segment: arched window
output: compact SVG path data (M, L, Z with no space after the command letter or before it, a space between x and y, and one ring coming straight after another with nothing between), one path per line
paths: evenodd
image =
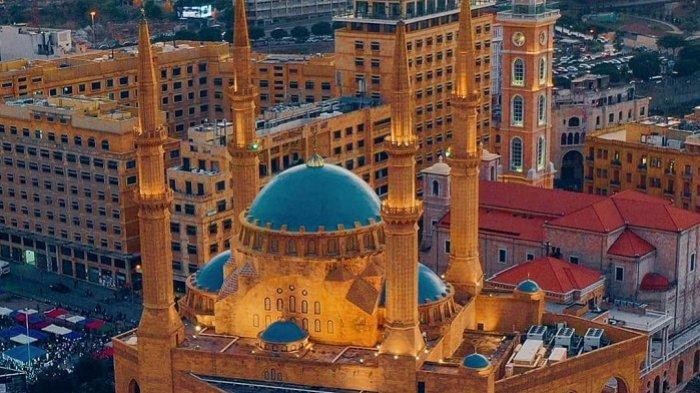
M271 299L269 298L265 298L264 301L264 307L266 311L270 311L271 309Z
M546 96L544 95L540 95L538 99L538 124L541 125L545 124L547 119L546 120L547 114L547 103Z
M568 133L567 138L567 144L571 145L572 143L573 145L573 135L572 133Z
M96 145L95 139L91 137L89 138L88 139L88 147L95 147Z
M289 311L292 312L296 312L296 300L295 296L290 296L289 299Z
M303 313L307 313L308 311L308 302L306 300L302 300L301 305L301 312Z
M433 180L432 185L432 195L436 196L439 195L439 183L437 180Z
M546 83L547 79L547 61L545 57L541 57L543 58L540 58L538 74L539 78L539 82L542 86Z
M276 302L276 305L277 311L283 311L284 307L284 304L283 300L278 298Z
M140 393L140 389L139 385L136 381L132 379L129 384L129 389L128 387L129 393Z
M108 151L110 149L109 142L110 141L104 140L101 141L101 146L102 150Z
M566 133L562 133L561 138L561 142L559 143L563 146L567 144L567 135Z
M320 314L321 312L321 308L320 301L319 303L318 301L314 303L314 313L316 314Z
M577 117L570 117L568 121L568 126L571 127L578 127L580 124L580 119Z
M77 146L81 146L82 144L82 138L79 136L75 136L74 139L74 144Z
M585 135L586 135L584 131L582 134L581 132L580 143L584 143L585 141Z
M543 136L538 137L537 148L537 166L538 170L543 170L545 166L545 140Z
M333 333L334 333L333 321L329 320L327 322L327 332L332 334Z
M320 320L316 319L314 322L314 328L315 332L320 332L321 330L321 325Z
M680 361L677 366L676 385L679 385L683 383L684 375L684 362L682 361Z
M660 393L660 377L657 375L654 380L653 387L653 393Z
M694 374L700 371L700 350L697 350L694 355L693 370L693 372Z
M525 68L523 59L517 58L513 61L512 70L512 86L524 86Z
M511 170L516 171L522 171L522 166L523 158L522 156L523 152L522 139L518 137L514 137L511 141L511 151L510 164Z
M574 144L579 144L580 142L580 136L578 132L574 134Z
M522 96L516 95L512 98L511 109L511 125L519 126L523 126L524 112L524 104Z
M303 330L308 331L308 320L307 318L303 318L302 321L302 326Z

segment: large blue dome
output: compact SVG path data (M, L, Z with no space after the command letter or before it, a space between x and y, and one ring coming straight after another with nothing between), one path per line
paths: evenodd
M231 259L231 251L229 250L215 256L198 270L195 276L195 283L198 288L210 292L218 292L223 284L223 265Z
M541 290L538 284L534 281L530 279L526 279L517 285L516 289L522 292L527 293L535 293Z
M325 164L312 166L308 164L295 166L279 174L261 190L250 207L247 218L251 222L257 221L258 226L265 227L269 222L271 229L278 230L285 224L288 231L299 231L301 227L310 232L317 231L321 226L327 231L335 231L341 223L346 229L354 228L356 221L363 225L369 225L371 220L380 221L380 200L371 188L360 178L348 170L335 165Z
M279 320L270 324L266 329L261 332L260 337L264 342L275 344L288 344L303 340L308 337L308 333L305 331L294 322L285 320Z

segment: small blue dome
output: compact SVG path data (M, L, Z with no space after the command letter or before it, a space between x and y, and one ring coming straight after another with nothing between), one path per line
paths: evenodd
M487 368L490 366L490 361L484 356L478 353L474 353L467 356L463 359L462 365L467 368L479 370Z
M298 165L279 174L260 191L249 209L247 219L251 222L258 220L257 225L264 227L269 223L272 229L279 230L285 224L288 231L298 231L301 227L310 232L316 231L322 226L327 231L335 231L341 223L346 229L355 228L355 222L365 225L370 224L370 220L380 221L380 200L367 183L351 172L339 166L321 163L317 165Z
M539 286L535 281L528 279L526 279L517 285L516 289L519 291L526 293L535 293L541 290Z
M418 277L418 300L419 304L424 304L436 301L446 297L449 291L447 284L435 273L430 268L419 262Z
M261 333L260 338L267 343L278 344L284 344L291 343L303 340L308 337L308 333L301 328L295 323L291 321L279 320L272 323Z
M232 251L228 250L215 256L198 270L195 276L195 284L200 289L211 292L218 292L223 284L223 265L230 260Z

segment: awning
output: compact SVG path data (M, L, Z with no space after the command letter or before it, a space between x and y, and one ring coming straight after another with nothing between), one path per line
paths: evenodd
M39 341L38 340L32 337L30 337L24 334L21 334L10 338L11 341L24 345L33 343L37 341Z
M85 328L89 330L97 330L101 328L105 323L103 320L98 319L94 319L85 323Z
M13 313L13 310L8 308L2 307L0 307L0 316L7 316Z
M51 310L43 313L50 318L57 318L62 315L68 314L68 311L62 308L55 308Z
M75 324L85 321L86 318L81 316L75 315L76 316L71 316L64 319L67 321L67 322Z
M51 324L41 329L45 332L51 333L57 335L62 335L60 336L66 335L72 332L72 330L59 326L52 324Z
M28 363L28 362L45 356L46 351L38 347L30 345L26 346L22 345L13 348L2 353L3 358L12 360L16 362L23 363Z
M17 310L17 312L23 314L30 315L38 313L38 311L34 309L19 309L21 310Z

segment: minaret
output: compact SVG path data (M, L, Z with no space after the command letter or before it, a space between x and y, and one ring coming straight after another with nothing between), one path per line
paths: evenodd
M139 125L136 131L137 157L139 177L139 187L136 199L139 209L140 250L143 279L143 311L137 333L138 341L139 383L141 391L146 393L155 392L170 392L174 391L171 359L171 350L184 340L184 327L175 307L173 280L170 223L170 209L172 202L172 194L165 181L164 154L163 144L167 138L167 131L163 114L159 109L160 100L153 62L148 25L144 19L139 28L139 86L138 103Z
M259 161L258 154L260 147L256 141L255 128L255 95L252 81L251 60L251 52L245 6L245 0L234 0L234 39L232 52L235 77L233 85L229 89L229 97L235 130L234 139L229 142L228 149L232 157L231 164L231 171L234 182L233 205L235 229L237 234L239 227L238 216L251 204L259 189Z
M451 102L453 109L454 143L450 159L451 170L450 175L450 210L451 220L450 233L451 247L450 260L445 279L452 283L462 299L465 295L473 296L479 293L483 285L483 271L480 263L478 238L479 178L479 167L481 156L481 148L477 144L477 110L479 106L480 98L475 80L474 60L475 54L470 5L470 1L462 1L459 19L459 30L456 65L456 80Z
M382 218L385 223L386 243L386 312L385 337L381 347L381 353L402 356L415 356L423 349L425 344L419 329L418 302L418 254L417 223L422 211L422 204L416 198L415 173L415 156L417 149L417 139L413 131L413 101L408 69L408 60L406 38L406 28L403 22L397 22L394 66L394 88L391 109L391 133L386 142L388 157L388 179L389 185L388 196L382 206Z

